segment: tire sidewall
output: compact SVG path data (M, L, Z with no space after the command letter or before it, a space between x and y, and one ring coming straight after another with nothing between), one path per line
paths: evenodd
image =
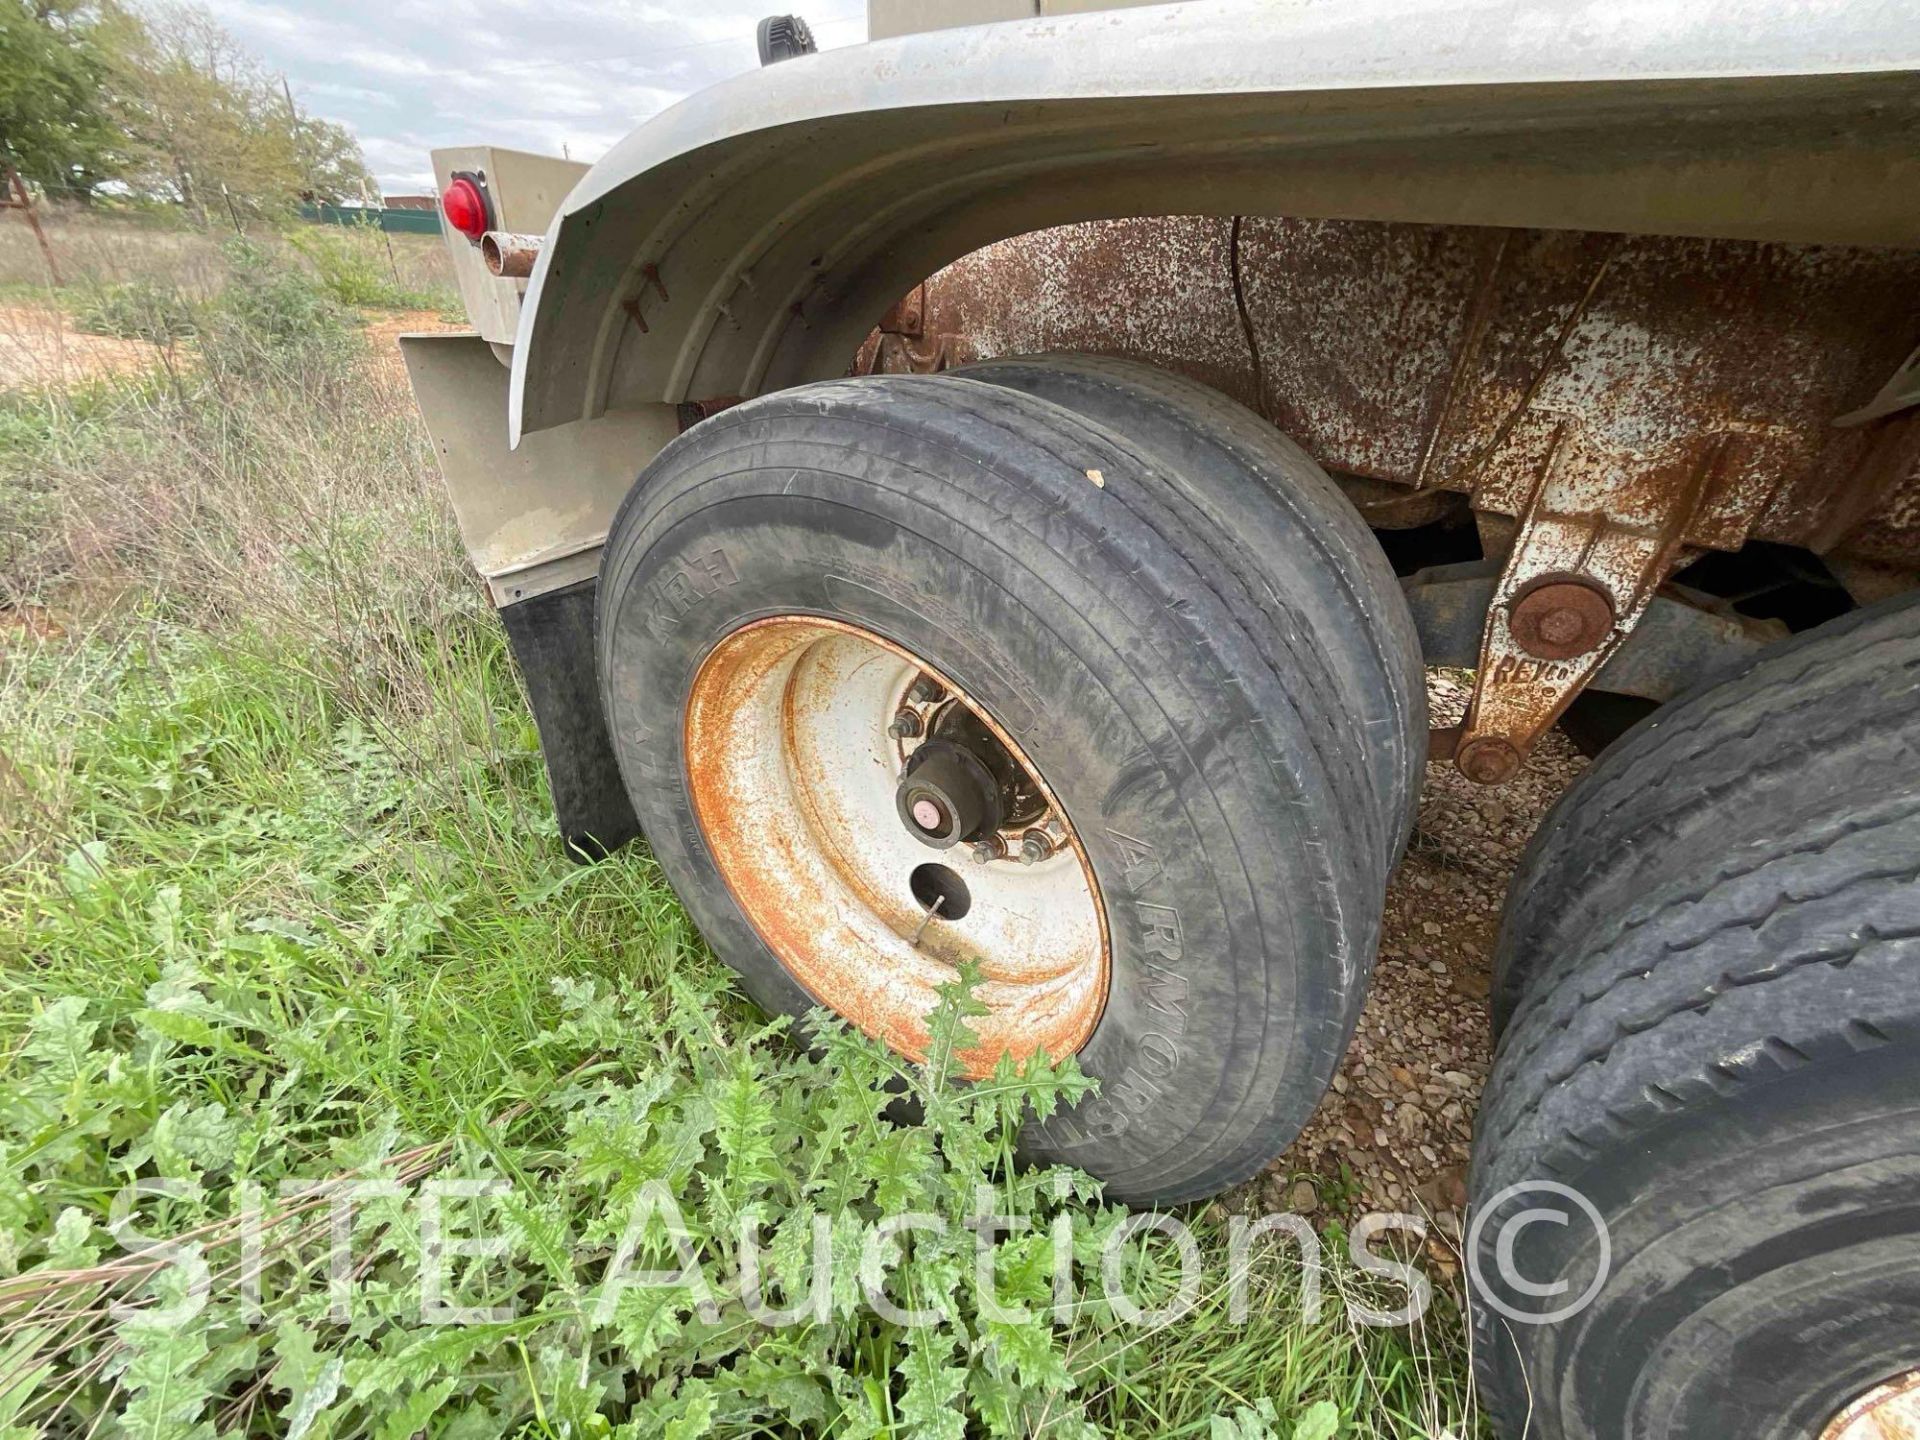
M1919 1362L1920 1308L1920 1163L1910 1142L1920 1081L1920 1035L1908 1032L1872 1052L1828 1059L1638 1133L1633 1144L1584 1171L1509 1156L1482 1173L1476 1186L1482 1197L1550 1177L1579 1191L1605 1220L1613 1265L1591 1306L1528 1337L1524 1368L1503 1319L1475 1298L1476 1351L1492 1398L1531 1395L1548 1434L1572 1436L1738 1434L1760 1440L1806 1440L1860 1393ZM1512 1255L1517 1273L1531 1278L1568 1277L1576 1291L1596 1264L1595 1235L1575 1224L1532 1224L1519 1231ZM1481 1267L1492 1274L1500 1215L1532 1200L1517 1196L1481 1230Z

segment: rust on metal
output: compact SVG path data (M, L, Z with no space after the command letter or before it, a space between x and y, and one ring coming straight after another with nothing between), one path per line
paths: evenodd
M1612 599L1597 585L1579 576L1544 576L1522 589L1510 606L1508 624L1518 646L1537 659L1567 661L1591 650L1603 641L1616 624Z
M1509 740L1497 735L1469 737L1459 742L1454 757L1455 764L1462 774L1480 785L1496 785L1504 783L1517 773L1522 763L1522 754Z
M1107 922L1092 864L1058 800L1010 734L951 680L899 647L856 626L812 616L778 616L744 625L717 642L696 671L685 711L682 737L690 803L698 829L741 913L792 976L814 999L911 1058L927 1053L926 1017L963 960L978 960L984 977L976 995L989 1013L970 1022L981 1043L959 1058L969 1075L988 1074L1002 1054L1074 1054L1092 1034L1106 1003L1110 961ZM894 812L902 749L888 727L923 676L968 710L1032 779L1047 817L1041 830L1050 852L1025 866L997 843L991 856L971 856L965 847L934 851L909 834ZM913 877L930 868L968 901L934 912L933 897L918 898Z
M1518 763L1640 621L1656 590L1676 568L1685 549L1681 540L1726 473L1726 444L1703 445L1677 485L1646 494L1638 519L1620 515L1610 496L1595 498L1580 472L1567 473L1556 461L1562 446L1554 444L1525 501L1485 620L1480 657L1455 767L1479 784L1499 784L1518 771ZM1598 637L1565 655L1538 656L1524 642L1515 622L1543 618L1522 603L1530 592L1545 589L1569 602L1573 586L1587 588L1591 598L1558 606L1577 630L1595 629ZM1492 750L1469 766L1469 758L1482 740L1506 747ZM1631 496L1633 476L1618 489ZM1509 749L1515 757L1512 766L1503 761Z
M923 281L891 307L882 318L878 326L879 332L918 338L924 334L927 285Z
M1503 561L1483 630L1475 692L1459 737L1434 743L1486 784L1506 777L1638 624L1658 588L1692 557L1764 540L1814 551L1861 603L1920 584L1920 409L1904 405L1920 332L1920 252L1671 237L1274 218L1146 217L1062 227L1005 240L954 262L893 309L855 357L856 373L926 373L982 357L1067 350L1129 355L1206 382L1267 417L1333 474L1376 528L1428 525L1471 507L1488 555Z
M1679 538L1689 548L1731 550L1757 538L1914 570L1920 566L1920 452L1891 467L1873 460L1891 433L1920 434L1920 412L1908 409L1848 428L1833 423L1868 406L1920 342L1920 252L1687 238L1248 217L1241 232L1240 278L1266 391L1254 394L1254 367L1235 304L1227 218L1157 216L1062 227L1002 241L957 261L928 282L919 334L888 346L876 330L855 368L894 374L1002 355L1078 350L1134 356L1204 381L1263 413L1330 471L1418 489L1464 492L1476 510L1518 518L1543 469L1552 463L1579 498L1628 524L1657 524L1706 452L1722 454L1714 492ZM1872 503L1846 516L1853 482L1875 470Z
M681 402L676 408L676 418L680 432L684 433L703 420L742 402L744 396L730 395Z
M482 258L490 274L500 278L525 278L531 275L544 240L543 235L502 231L488 231L481 237L480 248Z
M954 336L945 334L923 337L875 329L857 353L852 369L853 374L933 374L967 363L977 357L970 345Z
M1822 1431L1820 1440L1920 1440L1920 1370L1914 1370L1878 1386L1844 1408Z
M1814 550L1861 603L1920 584L1920 410L1884 401L1907 393L1920 326L1920 253L1653 236L1244 217L1144 217L1035 231L964 256L894 306L854 358L853 372L932 372L986 357L1065 349L1132 356L1196 378L1266 416L1333 474L1376 528L1410 528L1471 510L1501 573L1484 626L1474 695L1462 731L1433 743L1484 784L1505 779L1638 624L1659 586L1702 551L1736 551L1755 539Z

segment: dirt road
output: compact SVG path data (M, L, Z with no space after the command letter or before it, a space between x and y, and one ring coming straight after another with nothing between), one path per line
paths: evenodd
M57 309L37 304L0 304L0 389L53 387L141 371L156 364L156 349L149 342L80 333Z

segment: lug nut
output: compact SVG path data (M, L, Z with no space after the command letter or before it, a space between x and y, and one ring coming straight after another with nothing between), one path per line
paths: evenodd
M943 687L931 677L923 675L915 680L908 693L908 700L918 704L933 704L944 698L945 692Z
M1023 865L1031 866L1047 859L1051 855L1053 848L1051 841L1040 831L1028 831L1022 839L1019 855L1020 860Z
M984 864L990 863L1002 857L1004 851L998 837L991 837L978 842L973 846L972 857L975 863Z
M895 717L888 727L887 734L894 739L914 738L921 734L923 727L920 717L914 712L909 710L902 710Z

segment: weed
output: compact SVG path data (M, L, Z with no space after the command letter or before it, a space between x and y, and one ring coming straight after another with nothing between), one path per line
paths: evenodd
M310 227L287 232L287 242L311 263L325 288L340 304L380 309L442 309L451 300L443 289L408 288L403 284L391 251L385 247L380 232L372 227Z
M196 327L193 306L179 290L145 281L133 281L119 284L94 287L82 291L73 307L74 326L84 333L145 340L158 345L193 334Z
M1441 1303L1414 1329L1354 1327L1338 1299L1379 1283L1335 1255L1324 1267L1325 1313L1308 1313L1309 1272L1281 1246L1259 1259L1244 1317L1233 1313L1221 1208L1190 1217L1206 1258L1191 1310L1164 1323L1128 1324L1087 1279L1124 1218L1084 1176L1018 1164L1018 1125L1085 1086L1072 1064L1007 1067L975 1087L904 1063L828 1017L816 1016L804 1042L754 1012L703 946L642 845L587 867L562 856L532 726L497 623L468 573L412 406L328 288L263 247L232 246L196 330L140 379L0 400L0 618L55 613L58 626L0 628L0 1431L320 1436L1167 1436L1278 1440L1472 1433L1458 1317ZM846 1263L884 1215L918 1209L946 1227L891 1236L870 1279L922 1320L888 1318ZM1128 1290L1150 1307L1174 1285L1178 1253L1145 1240L1124 1249ZM761 1293L792 1322L765 1325L745 1308L742 1219L762 1222ZM622 1275L679 1269L692 1254L715 1305L691 1285L621 1286ZM825 1312L810 1308L815 1211L825 1221ZM970 1002L950 988L935 1030L961 1044ZM983 1205L1026 1224L976 1243L967 1223ZM1055 1315L1053 1277L1063 1258L1083 1283ZM341 1180L394 1182L336 1210ZM469 1324L428 1323L448 1306L498 1313ZM353 1240L348 1264L329 1268L336 1225ZM439 1240L421 1200L437 1182ZM906 1093L924 1120L900 1123Z

